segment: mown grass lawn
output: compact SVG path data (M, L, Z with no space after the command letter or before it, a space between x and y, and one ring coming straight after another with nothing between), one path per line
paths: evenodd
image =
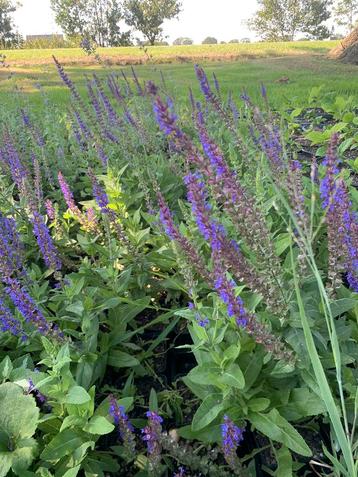
M335 42L296 42L294 43L261 43L245 45L228 45L179 47L154 47L149 52L154 57L145 64L139 64L135 67L139 78L160 82L160 71L163 72L169 90L178 100L186 98L189 86L199 87L195 81L193 63L198 62L204 64L209 74L213 72L218 76L224 94L231 90L238 95L245 89L254 99L258 96L261 82L267 86L272 106L278 109L289 107L291 102L304 104L313 86L322 86L324 93L335 95L358 95L357 66L343 65L325 57ZM97 64L78 49L50 50L23 50L6 52L9 66L0 70L0 100L3 106L11 107L21 102L30 102L41 108L42 101L36 85L42 85L49 96L56 104L61 105L69 94L59 78L50 54L55 54L79 87L84 90L85 77L91 75L94 71L99 75L107 73L109 69L118 73L121 68L130 75L130 65L106 64L105 66ZM119 63L124 54L131 58L141 58L143 51L138 48L116 48L104 50L107 57L112 56ZM185 61L178 58L178 51L184 52L186 57ZM210 52L215 61L208 61ZM168 62L158 64L158 59ZM13 91L18 92L14 101Z

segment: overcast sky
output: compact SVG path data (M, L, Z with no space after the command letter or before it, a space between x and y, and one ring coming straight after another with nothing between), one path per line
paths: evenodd
M193 39L198 44L207 36L214 36L221 40L228 41L234 38L253 37L246 27L245 22L257 8L256 0L183 0L183 10L178 20L172 20L164 23L164 32L171 42L179 36L187 36ZM50 0L20 0L23 6L15 13L15 21L21 34L44 34L60 32L60 28L56 25L50 6Z

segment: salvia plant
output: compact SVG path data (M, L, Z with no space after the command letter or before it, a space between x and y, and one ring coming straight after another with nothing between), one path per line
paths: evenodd
M101 71L86 79L84 95L55 58L60 79L69 90L70 99L62 110L50 102L42 88L43 116L34 113L20 94L14 110L0 115L0 475L27 477L161 476L192 477L329 475L347 477L357 476L358 375L357 371L358 215L354 162L344 154L354 149L355 120L351 116L352 100L323 105L336 123L346 122L345 128L328 126L318 138L314 130L299 131L319 99L319 91L312 92L305 108L271 112L268 89L261 84L261 100L256 104L246 92L226 91L214 73L212 80L201 66L195 66L200 95L190 88L188 102L177 101L163 74L152 73L159 78L144 83L134 69ZM311 154L303 154L298 136L311 143Z

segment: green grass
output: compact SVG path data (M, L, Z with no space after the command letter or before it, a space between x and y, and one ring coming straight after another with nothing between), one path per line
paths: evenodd
M153 62L181 61L196 59L230 59L306 55L308 51L312 56L326 53L339 42L321 41L314 42L308 41L301 42L295 42L236 44L202 45L180 46L167 46L147 47L147 54L140 47L99 48L98 52L103 59L107 59L116 64L146 62L149 54ZM82 64L95 63L95 59L87 56L84 51L79 48L66 48L62 49L6 50L0 50L0 54L5 54L9 64L18 66L42 64L48 64L52 62L52 55L55 54L62 64L69 64L78 63Z
M164 74L169 89L178 101L186 98L189 86L194 86L194 92L198 90L193 67L194 60L205 66L209 75L214 71L218 77L224 94L230 90L238 95L245 89L254 98L258 96L261 81L268 87L271 105L279 109L294 104L304 104L313 86L323 86L323 91L335 95L358 95L357 66L344 65L327 58L326 54L335 42L297 42L293 43L261 43L245 45L231 45L176 47L155 47L150 50L155 58L159 58L165 51L168 56L168 51L173 53L169 61L159 65L155 60L135 67L140 79L160 81L160 69ZM67 64L66 69L81 91L84 91L85 75L91 75L94 71L103 76L108 70L119 71L121 67L114 63L105 67L98 64L89 64L83 52L77 49L50 50L23 50L7 52L10 67L0 69L0 102L10 109L22 101L31 102L36 108L41 108L41 97L35 85L41 84L53 102L59 105L68 103L69 93L61 82L51 58L53 52L62 63ZM132 58L143 54L139 48L118 48L105 50L107 55L128 51ZM188 58L194 51L196 56L180 63L175 55L179 51L184 51ZM220 56L224 52L241 52L238 57ZM287 83L278 82L283 76L289 79ZM16 89L18 93L15 99L11 92ZM130 74L128 65L122 68ZM214 56L219 61L210 61ZM253 56L248 58L248 51ZM211 50L212 56L207 55Z

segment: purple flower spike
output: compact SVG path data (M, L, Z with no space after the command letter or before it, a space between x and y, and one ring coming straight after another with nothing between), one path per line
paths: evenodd
M56 212L54 207L53 204L50 199L48 199L45 201L45 205L47 216L48 216L50 220L54 221L56 218Z
M224 416L224 420L221 426L222 438L222 445L224 456L227 462L232 469L236 469L238 466L237 449L240 443L243 439L243 430L234 424L232 420L228 416Z
M326 167L325 175L321 182L320 191L321 189L322 206L326 213L329 258L328 275L329 283L333 289L340 285L340 272L346 272L348 284L354 292L358 292L358 221L357 216L352 210L352 204L349 197L347 188L343 180L336 177L339 171L338 166L339 161L337 156L338 134L333 134L324 163Z
M160 442L162 430L162 425L163 419L156 413L151 411L147 411L146 415L148 419L148 424L142 431L143 436L142 439L146 442L150 460L151 466L153 469L160 463L161 457L161 451L162 447Z
M227 306L228 317L235 317L236 322L238 326L243 327L247 325L250 320L250 318L244 307L242 299L240 297L236 297L235 292L235 283L228 280L225 275L221 274L218 268L216 272L217 277L215 283L215 287L221 299Z
M111 395L109 398L110 405L109 412L114 419L114 423L119 429L119 435L122 440L127 451L133 454L135 451L135 440L134 429L128 418L126 414L123 406L118 406L116 399Z
M35 326L40 333L46 335L50 333L51 329L49 324L41 312L25 289L21 286L20 282L15 279L9 279L6 286L5 291L27 322Z
M24 335L21 323L15 318L10 310L4 303L0 297L0 331L4 333L9 332L15 336Z
M52 240L52 238L42 216L38 212L34 212L33 218L31 220L33 227L34 234L36 238L42 255L44 260L47 267L54 270L60 270L62 266L61 262L58 255L58 252Z

